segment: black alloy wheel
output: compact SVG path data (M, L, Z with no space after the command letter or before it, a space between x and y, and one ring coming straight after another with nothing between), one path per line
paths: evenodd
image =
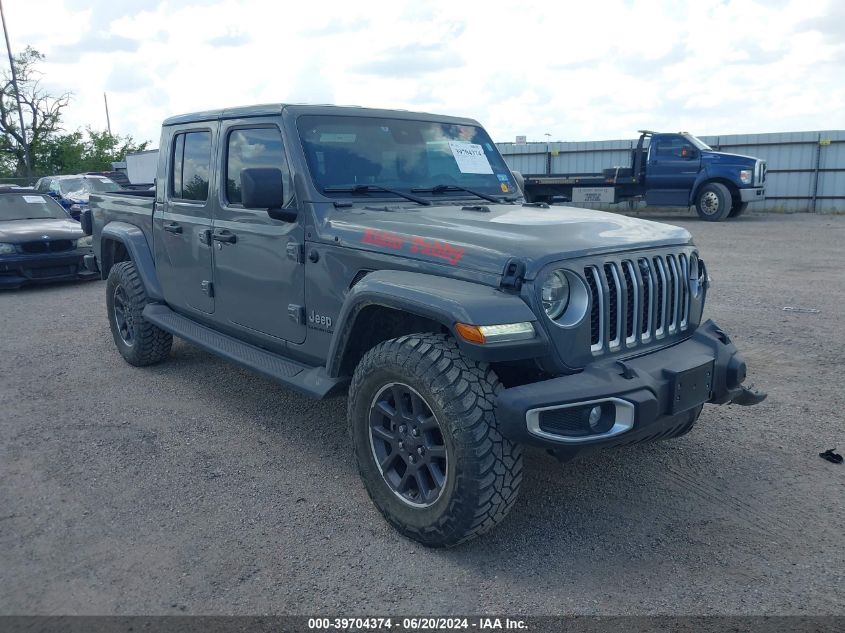
M126 293L121 285L116 285L113 295L113 306L114 320L121 340L130 348L134 343L134 326L132 313Z
M404 383L394 382L386 385L376 394L370 406L369 422L371 450L384 480L395 495L403 502L414 507L428 507L439 499L446 484L448 470L447 451L440 425L431 408L416 390Z

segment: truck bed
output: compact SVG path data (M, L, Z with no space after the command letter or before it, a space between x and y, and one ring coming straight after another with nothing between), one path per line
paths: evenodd
M140 228L151 246L153 242L152 234L154 203L154 192L136 191L125 191L127 192L92 194L89 200L92 218L93 233L95 237L99 237L105 223L104 218L108 218L108 222L126 222Z

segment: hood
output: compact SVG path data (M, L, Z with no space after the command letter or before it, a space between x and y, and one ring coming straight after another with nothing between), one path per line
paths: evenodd
M711 151L702 151L701 155L702 159L727 165L748 166L753 167L756 163L758 158L742 155Z
M47 219L35 219L4 221L0 222L0 242L13 243L19 243L31 241L69 239L73 240L85 237L79 223L69 219Z
M457 205L425 207L357 207L333 210L328 218L328 228L346 245L436 263L500 274L509 258L517 257L526 262L528 278L532 278L541 267L550 262L593 254L676 244L681 245L691 242L690 233L681 227L594 210L561 206L546 208L516 205L479 204L490 211L465 210Z

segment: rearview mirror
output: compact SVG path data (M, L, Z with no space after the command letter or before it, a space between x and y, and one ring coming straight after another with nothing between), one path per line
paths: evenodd
M270 217L278 220L291 221L296 219L297 213L295 209L283 209L284 199L283 178L281 170L277 168L246 168L241 171L240 178L242 204L245 208L254 209L266 209Z

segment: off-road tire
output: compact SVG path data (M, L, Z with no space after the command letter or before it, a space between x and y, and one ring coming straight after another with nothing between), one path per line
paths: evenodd
M136 366L146 366L160 362L169 355L172 344L172 335L145 320L142 315L143 309L149 302L145 289L133 262L125 261L116 264L110 269L106 289L106 302L110 328L118 351L129 364ZM116 294L120 290L125 302L125 312L132 336L131 344L126 342L121 334L116 319L115 308Z
M735 218L740 216L747 210L749 203L740 201L734 201L733 206L729 214L728 218Z
M403 535L431 547L451 547L485 533L504 519L515 502L522 479L522 448L506 439L498 431L494 410L496 394L501 387L498 378L489 366L466 358L452 339L442 334L420 333L386 341L368 351L355 369L349 392L348 419L353 446L361 478L372 500L387 520ZM413 507L402 501L385 480L376 461L370 434L370 411L376 396L384 386L397 382L410 386L421 396L439 424L448 459L446 479L438 499L426 507Z
M698 406L688 412L688 419L687 423L666 439L674 439L679 438L689 433L695 426L700 416L703 409L703 405Z
M706 221L717 222L726 219L729 215L733 206L733 201L729 189L723 184L716 182L711 182L701 187L696 196L696 209L700 219Z

